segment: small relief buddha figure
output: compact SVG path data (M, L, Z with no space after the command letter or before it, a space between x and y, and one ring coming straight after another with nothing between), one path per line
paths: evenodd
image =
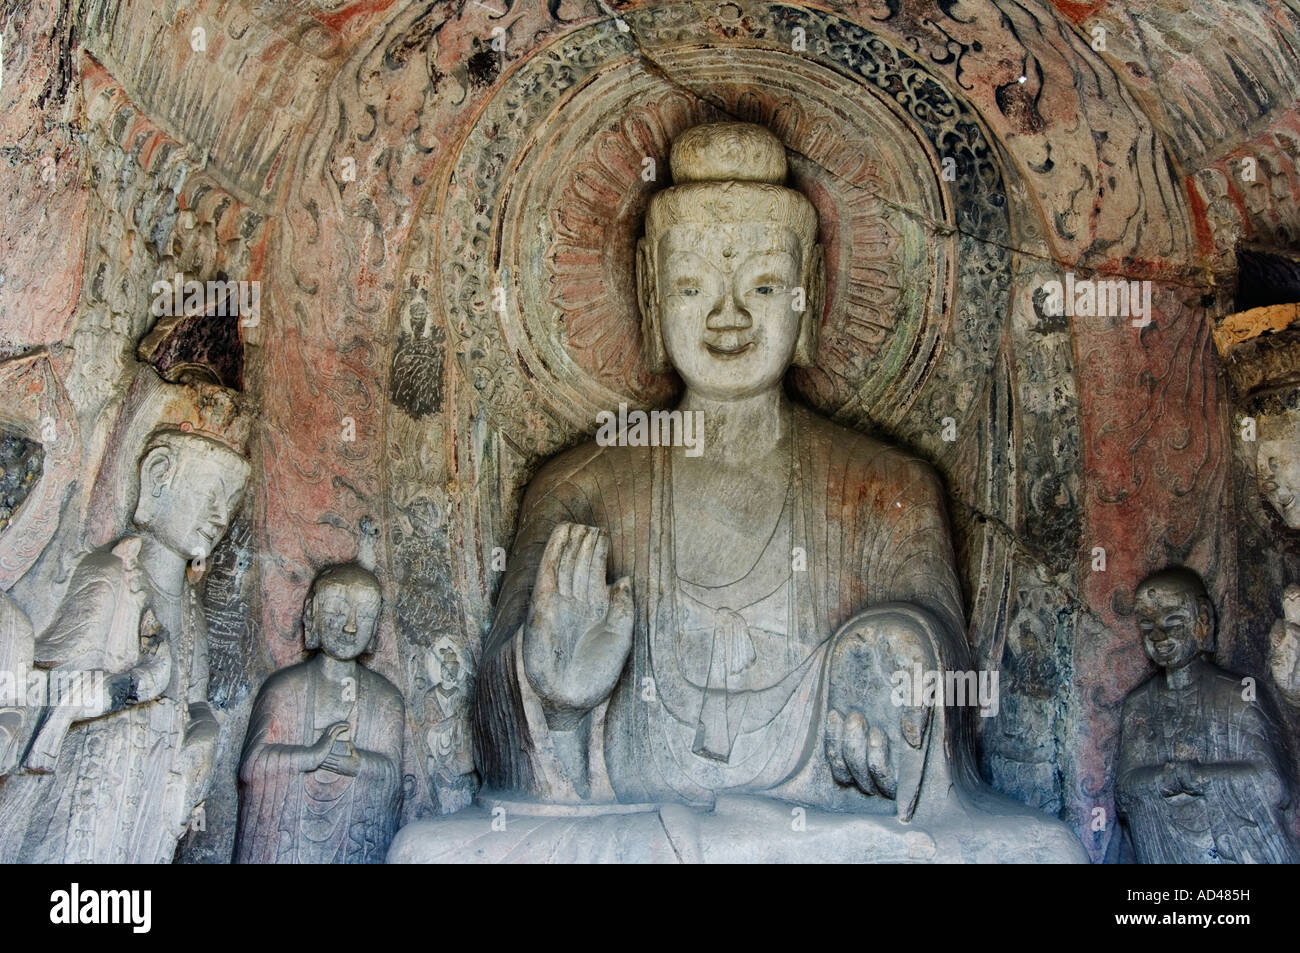
M1300 857L1287 832L1286 811L1290 804L1290 793L1275 721L1264 700L1238 677L1216 666L1208 657L1215 647L1215 616L1201 579L1186 568L1172 568L1146 577L1136 589L1135 612L1145 652L1160 671L1130 694L1124 703L1115 796L1121 820L1127 825L1139 863L1293 863Z
M472 679L471 667L466 661L467 653L450 637L442 636L433 645L420 648L413 658L413 665L419 667L415 682L416 695L412 707L423 706L416 712L415 723L429 725L425 734L428 773L438 798L440 812L446 813L468 805L477 787L468 728L468 687Z
M401 772L405 711L400 692L385 678L359 664L357 658L373 649L382 602L380 586L373 574L357 564L347 564L325 568L313 581L303 612L304 645L317 653L307 660L274 673L260 691L251 716L240 766L240 814L235 860L240 863L375 863L383 861L396 828L402 793Z
M668 860L1081 859L1082 848L1063 824L987 792L976 774L965 710L913 711L891 704L891 659L921 660L942 673L973 668L942 486L931 466L901 449L842 427L789 399L783 382L791 365L814 366L825 278L816 211L807 197L788 187L785 148L771 130L745 123L713 123L690 128L672 143L672 185L651 198L635 263L645 345L652 370L676 369L685 386L676 414L703 422L703 432L681 446L597 439L549 460L531 481L480 665L473 703L476 763L486 785L479 802L511 836L491 835L482 812L464 811L403 829L389 860L474 859ZM791 810L806 812L806 827L791 828ZM925 833L912 823L925 816L939 825Z

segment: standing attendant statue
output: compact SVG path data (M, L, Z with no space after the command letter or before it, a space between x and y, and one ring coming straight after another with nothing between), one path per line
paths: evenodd
M1287 832L1286 814L1291 798L1277 728L1263 698L1247 691L1242 679L1215 665L1208 657L1215 647L1215 619L1212 605L1200 578L1185 568L1172 568L1150 575L1136 587L1135 610L1145 652L1160 671L1130 694L1124 703L1115 795L1121 820L1127 825L1139 863L1291 863L1300 858Z
M169 863L194 811L207 796L219 727L208 701L208 635L199 593L186 570L190 560L205 560L223 536L240 503L250 468L242 454L247 431L227 412L225 429L215 424L232 406L219 389L209 388L195 406L206 409L214 427L160 426L150 434L140 461L131 533L81 558L50 624L36 637L34 663L50 670L51 685L81 675L83 685L103 684L104 691L78 698L71 708L56 696L41 714L20 772L12 773L0 791L0 846L24 862Z

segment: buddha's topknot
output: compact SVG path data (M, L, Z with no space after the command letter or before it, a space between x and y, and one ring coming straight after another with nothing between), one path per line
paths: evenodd
M670 166L674 183L680 185L693 182L740 181L783 185L788 174L784 147L776 135L766 127L748 123L722 122L695 126L681 134L672 144Z

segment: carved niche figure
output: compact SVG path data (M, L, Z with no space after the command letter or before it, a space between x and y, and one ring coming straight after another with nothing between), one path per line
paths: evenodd
M417 648L412 657L412 665L416 670L415 687L417 696L412 705L424 706L416 720L430 725L425 736L428 753L428 773L439 793L439 810L445 813L470 804L476 786L471 742L467 728L468 687L471 682L471 667L466 660L466 653L450 637L442 636L430 646Z
M929 465L893 447L840 427L789 401L782 385L788 367L814 363L824 280L815 210L803 195L785 187L785 148L769 130L746 123L695 126L674 141L670 159L674 185L651 199L636 264L646 346L653 369L677 368L686 389L667 426L702 419L695 446L637 446L631 438L588 442L548 462L528 487L473 699L476 758L487 788L479 799L516 834L493 841L482 818L469 812L403 829L389 859L769 859L1034 858L1080 859L1082 849L1063 825L991 794L978 782L964 707L935 713L891 703L891 664L965 672L972 668L942 489ZM808 812L806 829L791 825L791 803ZM924 819L935 825L922 833L907 824Z
M1256 477L1260 492L1289 529L1300 529L1300 411L1292 409L1280 413L1262 414L1257 418L1258 430L1256 445ZM1285 588L1282 598L1283 615L1275 623L1270 633L1270 669L1280 694L1291 705L1300 707L1300 586L1290 585Z
M1270 633L1270 651L1269 662L1272 675L1282 697L1291 705L1300 707L1300 586L1290 585L1284 589L1282 601L1283 616L1274 623Z
M1300 411L1292 410L1284 413L1261 415L1257 419L1256 464L1256 476L1260 491L1289 529L1300 529Z
M325 568L314 580L303 610L305 648L320 650L308 660L273 673L261 690L252 713L240 766L240 818L235 860L241 863L382 863L395 831L402 792L401 770L405 711L400 693L387 679L356 662L359 656L373 650L382 602L380 586L373 574L355 563Z
M1143 863L1291 863L1300 858L1287 833L1285 812L1291 800L1275 723L1261 695L1248 701L1242 679L1214 665L1207 656L1215 647L1215 613L1201 579L1182 567L1159 571L1138 584L1134 609L1146 654L1161 670L1127 697L1123 709L1116 786L1117 807L1130 832L1137 860Z
M211 430L162 426L152 432L139 463L139 488L132 512L135 532L82 558L51 622L35 641L35 663L50 670L50 686L80 674L84 685L102 684L103 692L79 692L73 705L52 692L24 761L25 772L6 781L1 837L8 845L21 844L19 859L30 862L169 863L194 809L207 797L219 726L208 702L207 634L199 594L187 574L188 561L207 559L239 505L250 468L243 456L248 420L215 388L208 394Z

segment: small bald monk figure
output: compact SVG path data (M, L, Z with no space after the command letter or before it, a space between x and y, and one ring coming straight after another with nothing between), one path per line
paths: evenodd
M1116 787L1119 816L1128 826L1139 863L1295 863L1298 853L1288 836L1285 815L1290 796L1274 719L1264 707L1264 698L1246 690L1241 678L1216 666L1208 657L1215 645L1214 610L1200 577L1186 568L1172 568L1155 573L1138 584L1134 607L1146 654L1162 670L1132 692L1124 703Z
M400 803L404 708L400 693L388 680L357 663L358 656L372 649L382 601L378 580L362 566L347 564L324 569L313 582L304 610L305 646L319 651L308 660L275 673L262 688L251 717L240 768L241 795L239 832L235 858L240 863L382 863L396 828Z

